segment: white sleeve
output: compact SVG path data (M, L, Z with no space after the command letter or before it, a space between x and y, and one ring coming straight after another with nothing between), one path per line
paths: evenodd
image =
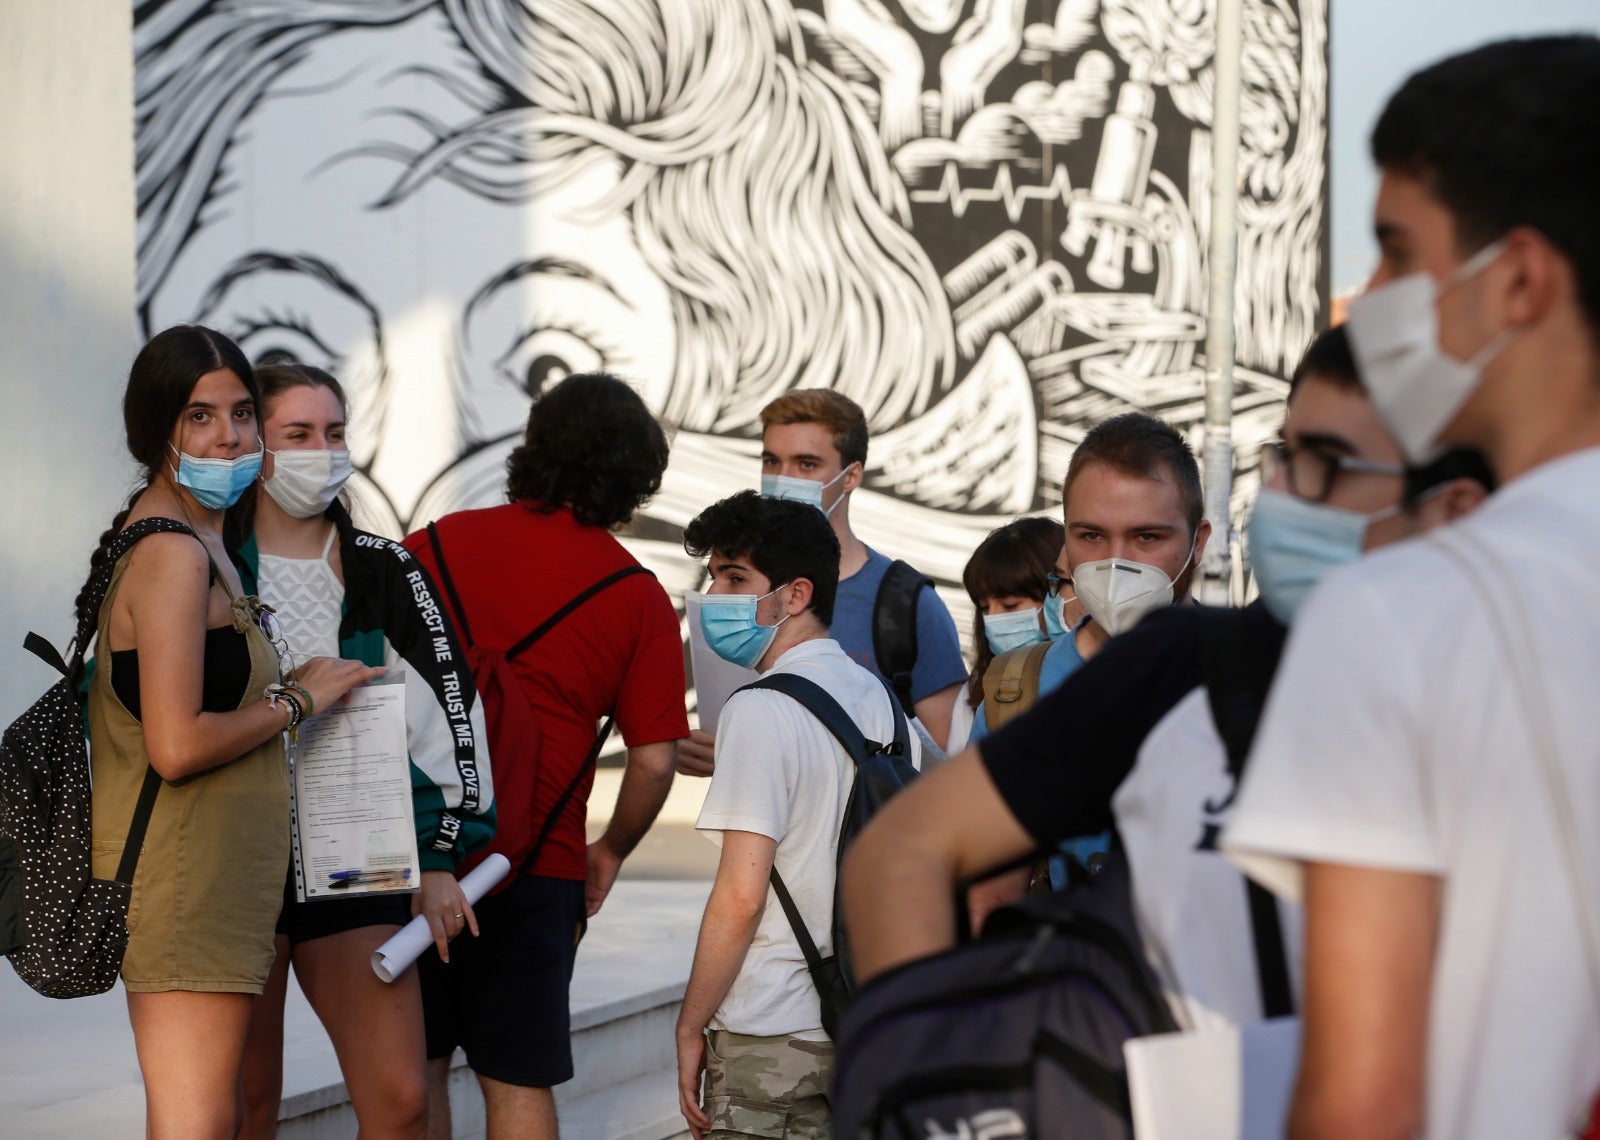
M1358 563L1334 575L1312 594L1295 621L1265 709L1240 790L1221 841L1228 858L1275 893L1299 901L1302 863L1323 862L1439 874L1443 867L1428 808L1422 654L1427 647L1412 643L1381 589Z
M777 693L751 691L736 693L725 705L719 718L714 749L714 770L696 826L700 831L749 831L780 842L788 831L790 802L788 770L797 742L792 719L783 705L794 703Z

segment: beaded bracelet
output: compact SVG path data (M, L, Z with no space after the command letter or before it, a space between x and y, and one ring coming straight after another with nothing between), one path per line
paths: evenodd
M274 683L267 686L263 694L270 707L276 709L281 701L289 710L289 721L284 730L290 735L291 740L297 740L297 727L305 718L304 708L297 693L285 685Z
M314 715L315 705L310 691L297 681L291 680L284 683L285 689L298 693L303 700L303 718L308 718Z

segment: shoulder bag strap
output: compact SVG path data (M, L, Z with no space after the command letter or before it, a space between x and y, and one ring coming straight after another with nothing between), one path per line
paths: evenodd
M1237 785L1258 725L1263 694L1253 682L1251 642L1244 636L1242 611L1209 607L1197 607L1201 672L1213 719L1226 748L1228 770ZM1274 895L1246 876L1245 880L1263 1017L1272 1018L1293 1015L1294 1005L1280 916Z
M1600 992L1600 918L1587 875L1569 789L1550 730L1549 709L1535 680L1543 674L1529 653L1525 639L1536 630L1515 587L1504 572L1495 550L1465 528L1458 526L1430 533L1427 538L1463 572L1488 615L1511 667L1509 671L1521 702L1554 819L1558 843L1567 866L1569 885L1584 934L1586 964L1596 990ZM1520 638L1505 610L1515 608L1515 621L1524 633ZM1492 575L1500 579L1498 584L1489 582Z
M1047 640L1001 654L990 663L984 678L986 708L985 719L991 733L1028 709L1037 702L1043 663L1052 643Z
M426 529L430 545L434 554L440 581L444 588L454 612L463 642L469 645L474 644L466 613L448 568L435 522L428 522Z

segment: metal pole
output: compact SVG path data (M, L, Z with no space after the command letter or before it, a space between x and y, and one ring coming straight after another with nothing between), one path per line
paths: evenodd
M1208 325L1206 347L1204 443L1202 452L1205 514L1213 529L1201 563L1197 594L1200 602L1224 606L1230 601L1232 537L1230 502L1233 469L1232 416L1234 351L1234 297L1236 281L1240 74L1242 43L1242 0L1217 0L1214 62L1213 173L1210 216Z

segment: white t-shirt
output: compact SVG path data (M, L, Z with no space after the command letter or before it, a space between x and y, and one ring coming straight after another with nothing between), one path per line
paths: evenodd
M1133 878L1133 903L1146 953L1161 982L1175 1017L1186 1028L1207 1030L1245 1024L1262 1018L1258 963L1246 887L1237 869L1215 849L1218 835L1228 816L1235 785L1227 766L1227 753L1214 721L1207 689L1195 688L1160 721L1141 744L1134 767L1113 797L1113 809ZM1278 914L1292 981L1299 977L1302 920L1299 906L1281 903Z
M1253 875L1283 895L1299 896L1301 860L1427 873L1445 880L1434 976L1427 1065L1427 1136L1459 1138L1556 1137L1568 1133L1600 1086L1600 1000L1587 971L1572 884L1523 709L1485 606L1455 562L1422 539L1378 552L1333 576L1311 596L1294 626L1223 846ZM1497 552L1512 571L1531 623L1523 630L1551 714L1551 730L1578 823L1590 892L1600 890L1600 747L1594 711L1600 702L1600 448L1551 462L1514 481L1461 524Z
M830 953L838 835L854 778L855 764L830 732L798 702L780 692L753 690L734 694L721 711L715 743L715 768L696 827L720 842L720 832L734 830L758 833L777 841L775 864L823 957ZM802 1035L826 1039L821 1029L820 1002L783 909L769 885L766 907L739 973L711 1022L712 1028L759 1036ZM768 674L795 673L823 687L872 741L893 740L895 708L886 687L829 638L803 642L780 655ZM919 763L920 748L911 736L912 763Z

